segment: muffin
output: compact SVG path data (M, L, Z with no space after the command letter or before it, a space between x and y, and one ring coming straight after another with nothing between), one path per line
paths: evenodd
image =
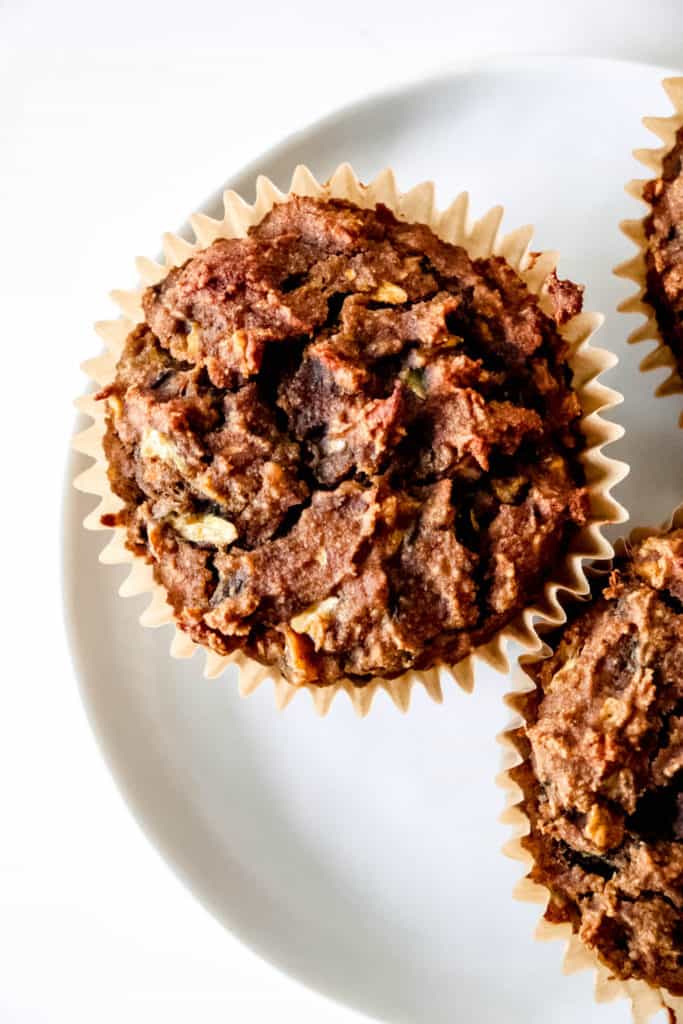
M673 529L667 534L645 538L628 549L590 604L551 640L551 655L526 667L536 687L523 701L524 726L515 739L524 760L509 773L523 793L520 807L529 822L529 832L520 842L533 859L529 879L544 886L550 895L544 917L552 923L568 922L588 949L593 951L614 977L627 981L637 980L680 997L683 992L683 634L683 529Z
M662 83L674 107L674 114L665 118L644 118L644 124L657 135L663 144L657 148L636 150L634 155L646 166L651 176L650 180L634 180L627 185L627 192L636 199L647 204L648 209L643 219L624 221L621 226L626 236L638 246L638 254L614 270L617 275L629 279L637 285L638 292L621 303L619 309L624 312L644 314L647 319L630 337L631 342L654 340L657 344L642 361L641 370L664 368L670 372L657 388L657 395L670 395L681 391L683 362L683 210L683 78L669 78Z
M276 206L242 239L219 239L143 293L144 319L127 338L113 381L97 395L108 404L105 444L111 487L125 505L107 525L124 525L130 550L150 561L182 627L194 641L225 655L237 650L281 671L290 682L326 685L347 677L357 684L461 659L490 638L535 597L575 529L587 521L589 505L581 464L580 404L571 386L567 345L556 329L582 309L581 289L567 281L551 280L552 315L546 314L515 271L500 257L472 260L463 248L442 242L426 225L402 223L383 205L364 210L347 202L295 196Z
M100 390L78 404L95 421L73 444L96 461L74 483L102 499L84 525L114 530L100 560L132 565L121 595L151 591L154 600L140 618L144 626L176 623L171 655L188 658L199 646L206 651L206 676L215 677L233 662L243 696L271 678L280 709L303 689L323 715L340 689L364 715L380 688L404 711L416 682L438 701L442 668L466 689L472 689L474 657L507 672L506 642L512 637L527 650L537 649L536 621L562 621L557 591L586 592L583 559L612 557L600 528L625 516L608 491L627 469L605 456L603 447L622 433L599 415L621 398L595 379L615 359L589 342L602 317L581 311L581 288L555 276L556 254L529 253L530 227L499 237L500 206L469 226L465 193L439 213L430 182L400 194L389 170L364 187L345 164L322 186L302 167L296 169L288 196L260 177L253 207L226 191L224 218L191 217L198 243L164 235L164 264L137 260L146 288L112 294L125 316L97 325L108 352L85 365Z
M661 176L644 184L643 197L650 205L651 211L644 221L646 244L645 256L647 285L644 298L654 309L662 340L670 349L676 361L680 376L683 372L683 125L677 130L674 146L663 159Z

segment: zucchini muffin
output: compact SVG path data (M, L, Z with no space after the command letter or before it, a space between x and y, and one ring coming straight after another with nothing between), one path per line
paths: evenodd
M646 240L645 258L646 268L646 287L645 298L654 309L662 339L674 355L680 374L683 375L683 125L677 132L675 144L663 160L662 173L658 179L648 182L643 189L643 197L651 206L651 212L644 221Z
M517 743L525 761L511 773L524 792L521 806L530 821L530 833L521 842L534 858L530 878L548 888L550 895L545 917L552 922L568 922L613 974L622 979L639 979L677 995L683 994L683 529L639 542L617 566L601 594L554 640L552 657L536 663L531 672L538 688L524 707L526 726Z
M276 206L244 239L219 239L143 293L144 320L129 336L113 382L98 395L108 405L105 447L110 482L124 509L102 522L126 527L128 548L150 561L181 627L193 640L225 655L238 650L268 666L277 666L291 683L327 685L346 678L358 685L444 662L455 664L493 636L535 598L589 514L581 464L580 405L572 387L568 348L557 328L582 309L582 289L567 281L549 279L550 316L503 258L471 259L464 248L443 242L425 225L399 222L386 207L364 210L344 201L294 197Z

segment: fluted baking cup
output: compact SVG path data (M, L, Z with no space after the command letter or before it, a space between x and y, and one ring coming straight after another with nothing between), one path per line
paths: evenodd
M620 226L622 231L638 248L637 254L629 260L615 268L614 273L633 282L637 287L637 291L618 306L620 312L640 314L645 320L630 334L628 341L633 344L648 341L655 343L641 362L640 369L645 372L656 369L668 370L666 377L655 390L657 397L683 393L683 381L673 353L662 339L654 310L645 297L647 292L645 255L647 251L647 239L645 233L645 221L652 210L642 192L649 181L660 177L663 169L663 160L673 147L677 131L683 124L683 76L665 79L662 84L674 108L674 113L667 117L643 117L643 124L661 140L661 146L635 150L634 155L651 173L651 178L631 180L626 187L627 193L647 206L647 211L642 219L624 220Z
M570 974L588 970L595 971L595 999L599 1004L622 998L629 999L635 1024L645 1024L660 1010L670 1011L673 1021L683 1021L683 997L674 996L666 990L652 986L641 980L616 978L600 960L596 952L582 943L569 922L553 923L542 916L537 927L535 938L540 941L556 940L565 944L562 966L563 973ZM503 768L496 781L504 791L506 805L500 820L512 828L512 835L502 849L505 855L524 864L530 870L534 862L532 854L522 846L522 840L530 831L529 821L522 807L523 791L510 773L526 761L515 738L524 723L524 697L536 689L533 681L524 669L550 655L551 649L545 644L539 652L521 656L513 674L514 689L505 699L517 716L498 738L503 748ZM683 527L683 504L661 528L633 528L627 539L616 542L616 554L623 554L627 547L648 537ZM547 907L550 894L546 886L532 881L526 872L513 889L514 899Z
M583 410L581 425L586 444L580 455L590 495L590 517L585 527L577 531L562 565L536 601L517 616L491 640L454 666L441 665L426 671L411 671L394 680L376 679L361 687L346 679L329 686L293 685L274 667L267 668L238 653L225 657L207 651L205 676L218 677L230 663L238 667L240 694L248 695L267 679L273 680L277 707L285 707L298 690L308 690L319 713L326 714L337 692L344 689L360 716L369 712L376 691L384 688L399 709L407 710L413 685L419 682L436 701L441 699L440 669L447 671L464 690L472 690L476 657L502 672L510 671L505 646L512 639L531 652L541 646L535 623L558 624L565 618L557 593L562 590L579 595L588 592L583 561L609 558L614 552L600 531L605 524L625 521L625 512L611 496L611 488L626 475L627 466L608 457L602 449L622 434L622 429L600 415L620 402L622 396L597 381L600 374L617 362L615 356L589 343L604 318L598 313L580 313L558 329L570 346L574 385ZM383 203L402 221L427 223L442 240L464 246L472 257L503 256L521 275L542 306L550 310L546 281L557 265L558 253L529 253L532 227L523 227L500 237L502 207L496 206L473 224L468 219L468 194L460 194L444 212L435 208L433 183L423 182L404 194L398 191L392 170L384 170L368 185L361 184L348 164L341 165L327 182L321 185L307 168L299 165L294 172L289 193L282 193L265 176L257 178L255 203L251 206L232 190L224 193L224 216L219 221L200 213L188 219L197 239L193 244L172 233L163 236L164 263L138 258L137 269L145 286L158 283L169 271L218 238L242 237L277 203L285 201L291 194L348 200L363 208ZM94 460L91 466L74 480L76 487L101 499L83 523L87 529L102 529L101 516L117 511L122 504L109 487L102 441L105 425L105 410L89 395L78 400L77 408L95 422L75 438L74 447ZM125 548L123 528L114 528L113 535L99 557L103 563L132 563L129 576L120 587L122 597L149 591L152 600L140 619L142 625L156 627L174 623L164 589L154 582L151 566ZM100 389L113 381L116 364L128 334L142 318L141 289L111 292L123 316L95 325L107 351L84 364L84 370ZM197 646L176 628L169 653L175 658L190 658Z

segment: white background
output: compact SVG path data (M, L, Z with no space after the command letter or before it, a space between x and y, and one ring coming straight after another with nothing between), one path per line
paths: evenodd
M678 0L565 2L373 4L356 0L328 8L318 4L184 2L0 2L0 335L3 353L2 420L2 618L5 643L0 730L0 1021L21 1022L291 1021L327 1024L361 1019L303 990L245 951L188 894L137 829L106 771L81 708L63 630L60 591L60 506L68 438L72 425L70 398L84 386L77 364L94 351L90 321L113 315L106 291L131 279L130 254L156 252L159 232L180 221L227 177L267 146L328 110L387 85L480 55L508 52L579 53L625 57L679 66L683 57L683 4Z

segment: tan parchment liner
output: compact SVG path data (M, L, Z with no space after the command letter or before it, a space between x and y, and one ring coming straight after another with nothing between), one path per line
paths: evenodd
M677 131L683 124L683 77L665 79L662 84L674 107L674 113L668 117L643 117L643 124L661 140L662 145L656 148L635 150L634 155L651 173L651 179L634 179L625 186L627 193L647 206L647 211L641 220L624 220L620 226L622 231L638 248L637 255L615 268L614 273L635 283L638 291L621 303L618 308L621 312L641 314L646 320L630 334L628 341L633 344L645 341L655 341L655 345L643 359L640 365L641 372L662 368L668 371L668 375L655 390L657 397L683 393L683 383L672 351L662 340L653 308L644 299L646 288L646 272L645 253L647 249L644 222L651 211L651 205L643 198L643 190L648 181L661 177L663 159L673 147ZM683 412L680 420L683 427Z
M379 688L386 691L400 710L408 709L412 685L420 682L434 700L441 701L440 668L448 672L467 692L473 687L475 656L502 672L508 672L507 640L516 640L528 652L541 646L534 624L536 619L552 624L565 621L557 590L585 595L588 588L582 560L611 558L612 548L601 532L602 525L625 521L624 509L610 496L610 489L627 474L627 466L606 456L602 448L623 434L620 427L601 418L600 413L620 403L621 395L598 382L598 376L617 361L613 355L590 344L591 337L604 320L599 313L581 313L560 329L570 346L574 382L583 410L581 425L587 443L580 455L591 497L591 515L587 526L577 533L564 563L538 600L491 640L455 666L439 666L427 671L409 672L394 680L377 679L360 688L347 679L329 687L293 686L275 669L263 667L239 653L225 657L206 651L205 677L218 677L230 662L238 666L240 694L251 694L265 679L273 680L277 707L284 708L299 689L308 689L318 713L326 714L337 691L345 690L359 715L366 715ZM502 237L498 234L503 212L499 205L471 225L468 215L468 194L460 194L444 212L435 208L433 183L425 181L404 194L398 191L392 170L383 170L368 186L360 183L350 166L344 163L322 186L305 166L295 168L289 193L347 199L365 208L382 201L402 220L426 223L446 242L462 244L472 256L502 255L519 272L543 305L548 300L544 282L557 263L558 253L529 254L533 228L524 226ZM277 203L288 198L263 176L256 180L256 202L251 206L232 190L224 193L224 217L220 221L198 213L188 219L197 239L192 244L173 234L163 235L164 265L141 257L136 265L144 286L160 282L170 268L186 261L194 252L221 237L241 237ZM102 444L105 410L89 394L77 400L77 408L95 422L74 439L74 447L95 461L73 481L76 487L101 499L84 521L86 529L101 530L100 517L122 506L109 487ZM174 622L164 590L154 582L151 567L124 547L123 529L117 528L99 558L104 564L131 563L130 573L118 591L123 597L148 592L153 596L140 620L143 626L156 627ZM96 323L96 329L107 351L83 364L84 371L100 388L110 382L127 335L142 318L141 289L110 293L123 314L119 319ZM176 658L191 658L197 646L176 628L169 653Z
M541 916L535 936L540 941L560 940L566 943L562 969L566 975L589 969L595 971L595 998L598 1003L610 1002L619 998L630 998L633 1017L636 1024L644 1024L662 1009L671 1009L678 1021L683 1021L683 997L675 997L665 990L652 987L643 981L631 980L623 981L613 976L594 951L585 946L573 932L570 923L551 923ZM526 869L530 869L533 863L532 854L522 847L521 840L529 831L529 822L521 806L522 790L510 776L510 770L522 763L523 759L511 736L524 722L519 710L519 696L534 690L534 683L521 667L542 659L552 653L545 644L539 653L521 656L513 674L514 689L506 698L506 702L515 712L516 718L498 738L503 747L503 769L496 780L505 793L505 808L500 819L502 823L512 826L512 836L502 848L505 855L524 864ZM514 887L513 894L516 900L548 906L549 892L545 886L531 881L525 874ZM683 504L661 528L635 528L629 533L628 542L632 544L652 535L683 527ZM616 543L616 554L622 554L625 546L623 540Z

